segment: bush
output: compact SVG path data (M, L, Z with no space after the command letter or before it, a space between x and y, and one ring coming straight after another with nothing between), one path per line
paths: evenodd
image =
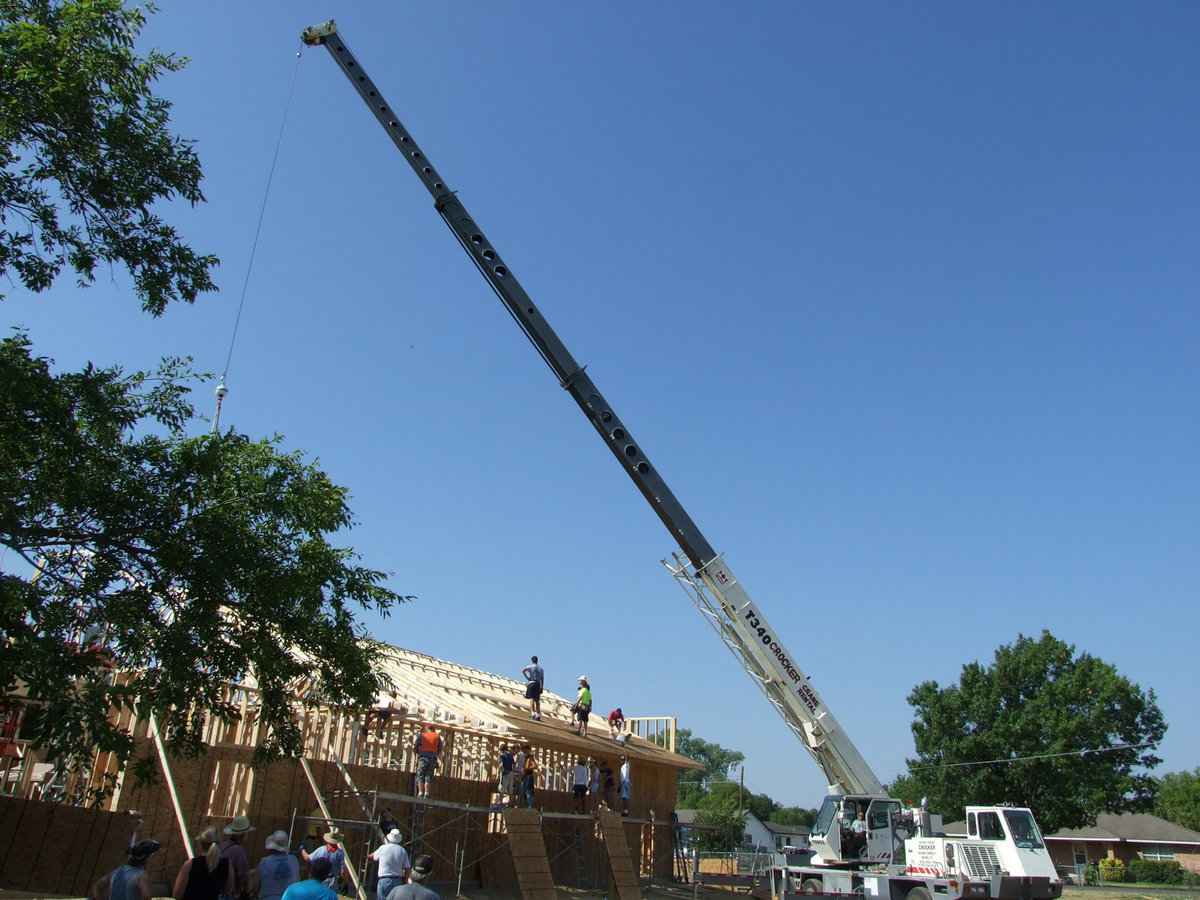
M1130 874L1135 881L1143 883L1164 884L1180 884L1184 883L1186 873L1178 862L1136 859L1130 862L1128 869Z
M1099 861L1099 869L1102 882L1107 883L1125 882L1129 880L1129 874L1123 861L1119 859L1111 858L1104 858Z

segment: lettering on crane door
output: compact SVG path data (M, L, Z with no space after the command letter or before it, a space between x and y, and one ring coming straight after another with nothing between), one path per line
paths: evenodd
M785 654L779 643L764 625L756 612L750 607L746 607L744 616L751 630L755 631L764 645L774 654L780 666L792 680L794 684L799 683L797 694L811 712L815 714L819 704L815 695Z

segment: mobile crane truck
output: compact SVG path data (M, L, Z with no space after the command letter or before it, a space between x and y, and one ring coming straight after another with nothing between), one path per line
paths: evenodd
M681 548L664 564L826 775L830 787L811 832L812 856L806 864L786 866L781 872L782 893L851 893L889 900L980 898L1046 900L1059 897L1063 888L1029 809L1006 807L967 807L965 840L942 835L940 817L892 799L720 554L716 553L584 369L574 359L499 254L401 122L341 39L334 20L304 29L301 40L308 46L325 46L433 198L437 211L546 363L603 440ZM861 813L863 825L853 827Z

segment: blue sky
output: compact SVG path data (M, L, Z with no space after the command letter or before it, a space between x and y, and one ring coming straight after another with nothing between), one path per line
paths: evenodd
M350 48L745 586L882 780L894 778L913 751L907 695L919 681L954 682L964 664L1044 628L1156 692L1170 726L1158 773L1200 766L1196 656L1200 573L1200 429L1197 425L1200 139L1195 98L1200 7L1186 3L867 4L733 3L314 4L163 3L143 41L193 58L187 70L160 83L178 132L198 142L208 204L170 214L196 248L220 255L219 293L153 321L141 313L121 272L31 299L9 285L2 322L28 326L39 351L72 368L87 360L144 369L166 354L192 355L201 371L223 370L289 86L296 80L230 368L222 425L306 451L351 492L359 524L345 539L415 601L372 629L390 643L512 677L537 652L557 693L588 673L599 709L674 716L700 736L746 753L745 783L787 804L819 805L824 779L659 563L675 546L442 225L429 198L323 48L297 54L301 29L334 16Z

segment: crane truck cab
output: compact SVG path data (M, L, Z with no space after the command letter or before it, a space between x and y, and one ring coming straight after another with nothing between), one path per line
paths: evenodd
M882 795L833 795L825 798L809 839L816 854L810 862L786 867L782 897L794 891L805 893L859 893L884 900L930 900L934 897L1004 900L1058 900L1063 887L1030 809L1010 807L966 807L965 835L946 836L940 817L919 809L906 808L898 801ZM857 830L852 826L856 820L864 824Z
M1013 807L966 807L966 837L949 837L944 834L921 834L906 841L904 870L909 874L945 878L963 885L964 891L995 898L1028 897L1037 900L1050 900L1061 896L1062 884L1033 815L1029 809Z
M881 795L838 794L826 797L812 828L810 844L823 865L840 866L887 863L893 862L904 839L912 832L904 828L901 803L893 798Z

